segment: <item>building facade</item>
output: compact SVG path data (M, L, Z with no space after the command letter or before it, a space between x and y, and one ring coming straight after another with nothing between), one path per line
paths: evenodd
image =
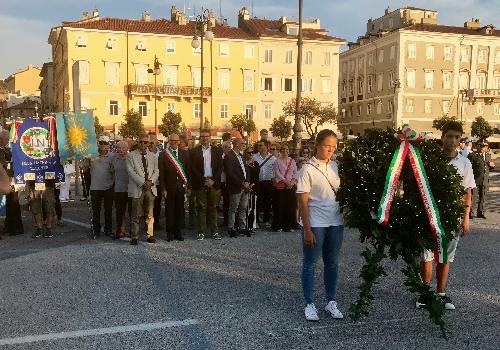
M468 133L472 122L477 116L482 116L494 126L500 125L500 31L495 30L491 25L481 26L479 20L466 21L463 27L437 25L437 12L418 8L403 8L394 11L387 9L385 15L377 19L368 21L366 34L353 43L348 44L350 49L340 55L340 78L339 83L340 109L339 128L357 134L371 127L398 127L407 122L415 129L422 132L436 132L432 127L432 121L445 115L454 116L465 122L465 128Z
M41 108L41 113L46 113L55 112L54 85L54 80L53 67L52 62L48 62L43 64L42 69L40 73L40 77L42 77L39 87L40 92Z
M19 93L36 96L39 96L40 94L39 86L42 79L39 75L40 75L41 70L39 67L29 64L27 68L12 74L7 78L5 80L6 89L11 93Z

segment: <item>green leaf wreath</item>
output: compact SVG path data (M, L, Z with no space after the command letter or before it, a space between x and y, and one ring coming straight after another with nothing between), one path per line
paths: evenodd
M372 215L376 213L383 193L387 174L394 152L399 146L399 142L394 136L395 130L387 130L369 129L364 136L348 141L338 158L341 183L337 196L342 208L347 227L359 228L361 242L370 243L361 254L365 261L360 273L361 281L359 299L350 307L350 317L355 321L368 314L368 309L374 299L372 289L380 277L386 275L380 261L388 257L394 261L401 257L406 264L402 271L405 276L405 284L408 290L422 299L433 322L439 326L446 337L446 332L443 318L444 306L435 293L420 278L420 257L424 249L433 249L435 239L431 233L431 228L412 169L407 158L402 168L398 187L392 203L388 225L381 227ZM422 156L422 161L441 219L442 227L448 240L452 240L452 232L458 230L465 207L463 200L464 191L461 185L461 178L454 167L449 164L439 145L432 141L412 142L414 148L418 149Z

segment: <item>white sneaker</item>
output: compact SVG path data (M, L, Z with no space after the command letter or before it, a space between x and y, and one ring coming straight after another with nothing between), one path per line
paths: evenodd
M312 302L311 304L307 304L304 311L306 319L309 321L318 321L319 319L319 318L316 307L315 306Z
M335 301L330 301L325 307L325 311L326 311L335 319L343 319L343 315L339 309L338 310L337 305Z

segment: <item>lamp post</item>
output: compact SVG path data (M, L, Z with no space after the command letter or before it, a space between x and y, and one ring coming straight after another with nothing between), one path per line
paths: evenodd
M295 121L293 129L294 133L293 138L295 145L295 149L297 153L301 149L301 136L302 128L300 110L302 82L301 76L302 54L302 20L303 4L303 0L299 0L299 25L297 47L298 47L297 64L296 104L295 109Z
M154 103L155 115L154 128L155 136L157 133L157 77L160 73L160 68L161 64L158 60L157 56L155 54L154 65L154 69L148 69L148 73L152 73L154 76Z
M200 71L200 77L201 81L200 88L200 135L203 128L204 114L203 116L204 80L204 62L203 58L204 54L204 38L211 42L214 38L214 33L212 32L211 13L210 9L202 9L201 14L197 15L195 19L195 31L191 45L194 49L198 49L200 47L201 64Z

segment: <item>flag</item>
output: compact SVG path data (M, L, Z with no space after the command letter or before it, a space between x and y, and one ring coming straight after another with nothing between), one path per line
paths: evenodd
M92 112L88 113L67 114L59 113L56 114L57 136L58 145L61 162L67 162L69 157L74 157L79 160L86 156L93 157L97 157L98 153L96 136L95 132Z

